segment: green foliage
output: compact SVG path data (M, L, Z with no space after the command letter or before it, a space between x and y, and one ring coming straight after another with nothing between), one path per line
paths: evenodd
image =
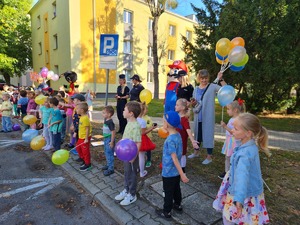
M7 80L10 77L15 75L20 76L22 72L29 68L32 64L31 47L31 40L30 19L27 14L30 8L31 4L31 0L5 0L0 2L0 71L4 76Z
M285 1L281 0L275 1L271 0L261 1L257 0L249 1L224 1L223 5L219 5L215 0L202 0L207 10L194 8L200 25L194 29L197 35L196 45L193 46L189 43L185 41L185 48L188 53L188 60L193 62L196 71L201 68L208 68L211 74L216 74L220 67L216 62L214 52L216 43L220 38L225 37L231 39L239 36L244 38L246 43L245 47L250 58L244 70L238 72L226 71L224 74L225 81L237 88L239 97L246 100L247 109L251 112L256 113L265 110L274 111L279 109L282 105L281 101L291 99L290 94L291 89L300 83L299 65L300 49L300 7L299 1L295 0ZM300 103L299 98L295 101Z

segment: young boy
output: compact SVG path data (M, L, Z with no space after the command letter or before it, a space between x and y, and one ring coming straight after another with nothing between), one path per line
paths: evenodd
M167 111L164 116L164 127L168 130L169 134L167 138L164 143L163 151L162 166L162 174L164 194L164 204L163 209L156 209L156 213L160 216L167 219L171 219L171 212L172 208L178 211L182 211L181 203L182 199L180 185L180 178L185 184L189 181L182 169L179 161L180 161L182 154L182 140L180 134L176 131L176 127L182 129L181 125L181 121L180 117L178 113L174 111Z
M112 106L106 106L103 111L104 122L103 126L104 146L104 150L107 163L107 165L102 168L104 176L108 176L114 173L114 150L115 136L116 132L115 129L115 125L112 119L112 117L114 114L114 110Z
M18 99L17 106L17 111L20 116L21 113L21 118L23 122L23 118L27 115L27 109L28 101L29 101L27 97L27 91L25 90L20 90L20 98ZM27 128L28 130L29 126L23 123L26 130Z
M7 133L12 131L12 123L11 118L12 106L10 100L10 95L7 93L2 93L2 97L3 101L0 111L2 114L2 128L1 132Z
M50 130L52 138L52 143L55 151L59 150L61 147L61 141L62 117L61 113L57 106L58 106L59 102L56 98L50 98L49 102L50 104L50 108L52 108L52 110L50 112L49 122L48 129Z
M125 188L120 194L115 197L115 200L120 201L120 205L129 205L137 200L136 194L137 180L137 173L139 165L137 157L129 162L124 162L124 172L125 184ZM123 139L127 138L130 139L136 143L139 151L141 144L141 129L139 124L136 119L141 112L140 102L131 101L126 104L123 113L124 118L126 118L128 122L124 130Z
M77 112L80 116L79 123L78 136L78 140L76 144L76 149L81 160L82 164L80 167L80 171L87 171L92 169L91 163L90 146L91 137L92 131L92 127L90 121L90 120L87 114L88 110L88 106L87 103L81 103L77 104L76 109Z

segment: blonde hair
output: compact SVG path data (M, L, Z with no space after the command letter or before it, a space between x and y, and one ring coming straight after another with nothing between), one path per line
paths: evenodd
M181 87L186 87L190 84L188 75L184 75L186 76L181 76Z
M240 123L241 127L246 131L250 131L252 132L254 136L253 138L257 140L256 141L259 147L267 156L271 156L271 153L269 152L268 145L268 132L266 128L262 126L259 119L255 115L248 113L241 113L237 118L237 119Z
M179 102L180 105L184 107L184 110L185 116L189 117L189 108L188 101L186 99L182 98L178 99L177 102Z
M237 109L239 113L244 113L246 110L245 104L241 101L243 100L240 101L236 100L229 104L229 106L230 104L233 110L236 109Z
M143 102L141 103L140 104L141 109L140 116L143 116L146 110L146 106L147 107L145 102Z

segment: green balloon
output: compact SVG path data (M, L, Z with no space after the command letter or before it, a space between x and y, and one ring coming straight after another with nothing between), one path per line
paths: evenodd
M56 165L61 165L68 161L69 157L69 151L64 149L60 149L53 153L52 158L52 162Z
M239 67L243 66L248 62L249 58L248 54L245 54L244 58L239 62L235 63L233 63L234 66Z

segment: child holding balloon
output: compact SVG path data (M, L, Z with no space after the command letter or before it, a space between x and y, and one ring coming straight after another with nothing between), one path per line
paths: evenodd
M29 91L27 92L28 102L27 108L26 112L27 110L27 115L32 115L37 116L37 109L36 111L37 105L35 101L35 92L33 91ZM29 126L33 129L36 129L36 124L34 123L31 125Z
M12 130L12 124L11 117L12 109L12 105L10 101L10 96L9 94L5 92L6 93L2 93L2 97L3 101L0 111L2 114L2 128L1 132L5 132L5 133L13 131Z
M136 192L137 184L137 177L138 165L137 154L133 158L128 161L124 161L124 169L125 189L116 196L114 200L121 201L120 204L125 206L131 204L137 200ZM141 129L139 123L137 122L137 118L141 112L141 108L139 103L135 101L132 101L127 103L123 112L123 116L127 119L128 122L124 130L123 139L127 138L131 140L136 143L138 150L140 149L141 143Z
M43 127L43 137L45 138L46 142L46 144L42 149L46 151L53 149L52 138L48 125L49 120L52 109L50 108L49 99L46 99L44 103L39 109L40 119L41 117L40 122L38 125L40 128Z
M162 166L162 171L163 187L165 195L164 198L164 204L163 209L156 209L156 213L161 217L167 219L171 219L171 210L174 209L180 212L183 210L181 204L182 198L180 186L180 178L185 184L189 181L182 169L179 161L182 155L182 140L180 135L177 131L176 128L182 129L180 116L177 112L173 111L167 111L164 116L164 125L169 133L169 135L165 141L163 149Z
M239 114L245 112L245 108L244 101L239 98L239 99L234 101L231 103L227 105L227 114L231 117L227 124L222 121L221 120L221 125L226 131L226 139L222 148L222 152L225 156L225 172L219 175L218 177L222 179L224 178L225 174L229 171L230 163L230 158L233 153L233 151L236 146L236 141L233 135L233 123Z
M51 110L49 120L48 127L51 133L52 139L52 143L55 151L59 150L61 147L61 141L62 117L60 110L58 108L59 101L55 98L50 98L49 102L52 109Z

